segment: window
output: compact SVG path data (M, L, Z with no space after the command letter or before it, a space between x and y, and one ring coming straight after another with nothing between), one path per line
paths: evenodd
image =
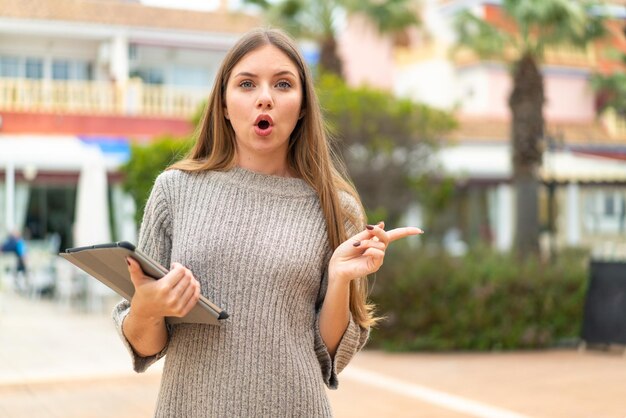
M619 190L593 190L588 193L585 200L583 219L586 228L589 232L603 234L622 234L626 232L626 192Z
M52 63L52 79L57 80L87 80L91 79L92 68L90 63L86 61L59 59L54 59Z
M172 72L171 84L181 86L202 86L206 87L210 86L209 71L205 69L199 68L175 67Z
M73 79L80 80L92 80L92 65L90 62L82 61L76 61L74 68L74 74Z
M616 214L616 210L615 209L617 201L617 196L613 195L609 195L604 197L604 207L603 212L604 216L608 217L612 217Z
M156 68L141 68L131 73L131 77L138 77L142 79L145 83L150 84L164 84L164 74L162 69Z
M128 57L129 61L137 61L137 60L139 56L138 52L138 48L136 44L129 44L128 47Z
M25 77L31 79L43 79L45 74L49 74L53 80L91 80L93 77L93 67L91 62L83 60L77 60L58 58L52 60L50 68L44 64L44 59L37 57L29 57L6 55L0 55L0 77L11 78L16 78Z
M73 246L73 241L72 226L74 222L75 213L76 191L76 186L53 186L41 185L31 187L25 225L26 229L31 239L46 239L52 234L58 234L61 240L60 248L67 248Z
M70 61L66 60L53 60L52 69L52 79L57 80L70 80Z
M15 78L20 77L20 71L19 58L15 56L0 56L0 77Z
M43 79L43 60L40 58L27 57L25 63L26 67L25 68L25 74L26 78L33 79Z
M164 79L163 70L159 69L152 68L147 71L146 79L145 81L150 84L162 84L164 83Z

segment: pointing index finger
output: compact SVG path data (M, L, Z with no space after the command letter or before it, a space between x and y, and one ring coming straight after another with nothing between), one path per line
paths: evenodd
M407 237L407 236L423 234L423 230L419 228L413 227L402 227L387 231L388 236L389 238L389 242L391 242Z

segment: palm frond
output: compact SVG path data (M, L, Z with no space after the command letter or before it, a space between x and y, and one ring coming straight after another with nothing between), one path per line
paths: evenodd
M469 48L482 58L487 58L502 57L507 47L516 46L515 41L512 36L495 26L474 15L466 10L459 13L455 18L454 25L458 39L457 40L456 49L463 48Z
M503 7L505 11L517 24L521 33L527 44L527 49L534 49L540 56L546 46L561 45L570 45L575 47L584 48L592 40L605 35L604 20L601 14L597 12L598 4L590 1L582 0L573 1L569 0L503 0Z
M343 0L342 2L348 11L361 13L368 17L377 27L380 33L392 33L397 32L412 26L418 25L420 22L414 0Z
M244 4L253 5L257 6L263 9L267 9L270 5L270 2L266 0L244 0L243 2Z
M279 27L295 37L300 37L316 39L320 39L331 31L333 22L324 10L333 7L335 0L281 0L277 1L259 0L244 0L245 3L254 4L259 6L263 9L266 20L272 25Z

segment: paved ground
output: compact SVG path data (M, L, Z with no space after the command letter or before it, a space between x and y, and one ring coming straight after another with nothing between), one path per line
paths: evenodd
M551 351L484 354L391 354L369 351L361 352L340 378L340 390L328 392L337 417L431 417L438 418L467 417L519 418L527 417L584 418L626 418L626 358L621 351L611 352L558 350ZM0 296L0 417L81 418L139 418L151 416L156 398L160 376L160 364L141 376L130 372L128 357L119 341L108 315L104 313L86 314L50 301L25 299L6 290Z

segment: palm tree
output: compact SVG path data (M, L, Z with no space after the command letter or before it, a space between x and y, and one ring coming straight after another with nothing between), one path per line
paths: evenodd
M325 71L333 73L342 77L343 73L342 61L337 53L336 30L336 19L347 13L361 13L368 17L376 26L381 33L396 33L418 23L417 14L413 7L414 0L280 0L276 1L266 0L243 0L247 3L258 5L264 10L269 21L287 31L295 37L310 39L316 41L320 48L320 67Z
M544 133L544 118L543 114L544 96L543 77L540 67L546 48L567 45L583 48L592 40L604 35L603 18L588 0L502 0L501 5L504 20L503 24L497 25L478 17L467 11L460 13L456 21L456 30L458 37L458 47L471 49L482 58L494 58L511 63L513 87L508 103L512 114L511 137L512 146L513 184L516 194L516 215L514 247L521 257L538 253L539 246L538 193L538 169L541 164Z

